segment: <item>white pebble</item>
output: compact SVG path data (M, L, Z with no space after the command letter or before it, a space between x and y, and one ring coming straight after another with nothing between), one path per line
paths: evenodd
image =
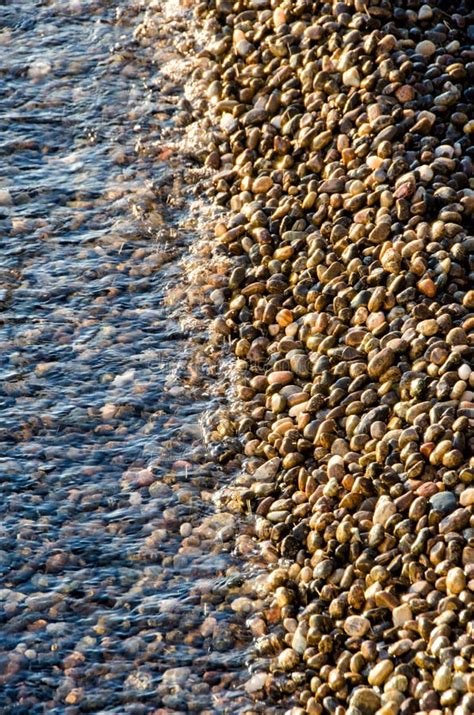
M459 368L458 370L458 374L460 379L465 381L469 380L469 378L471 374L471 370L470 366L466 364L462 364Z
M430 181L433 179L434 173L430 166L426 165L423 165L417 168L420 175L421 180L424 181Z
M292 644L293 651L294 650L301 655L303 654L306 648L307 643L306 638L302 629L298 627L293 635Z
M221 129L225 132L231 133L236 129L238 125L238 121L232 114L228 113L224 113L221 118L220 123Z

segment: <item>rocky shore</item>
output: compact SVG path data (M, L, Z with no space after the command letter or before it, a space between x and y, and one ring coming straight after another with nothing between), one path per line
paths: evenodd
M241 438L244 460L233 494L255 517L255 529L268 573L260 584L266 605L248 621L263 665L247 690L268 703L286 702L292 715L331 713L348 715L438 713L468 714L474 710L473 641L474 579L473 349L474 305L473 169L474 17L467 3L372 0L331 1L219 0L199 3L197 20L212 37L194 78L207 104L207 165L214 170L214 199L224 209L215 229L215 255L230 263L227 286L212 294L215 332L232 346L238 380L235 423L219 435L235 444L234 429Z

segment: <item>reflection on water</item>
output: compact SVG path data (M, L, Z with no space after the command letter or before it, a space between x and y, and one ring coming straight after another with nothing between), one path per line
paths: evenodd
M168 305L164 295L181 280L177 260L191 239L186 231L175 230L182 218L183 198L174 189L194 160L174 160L166 141L183 106L179 88L160 66L174 57L169 38L179 32L179 19L152 39L137 30L150 3L128 0L18 0L2 3L0 38L1 129L0 136L0 370L2 494L0 536L1 606L0 711L17 713L134 712L244 712L236 682L243 672L247 635L235 600L247 593L230 553L235 524L232 515L212 513L212 495L222 474L203 448L202 414L216 409L218 398L209 395L206 374L213 369L196 347L205 340L197 319L183 320L184 305Z

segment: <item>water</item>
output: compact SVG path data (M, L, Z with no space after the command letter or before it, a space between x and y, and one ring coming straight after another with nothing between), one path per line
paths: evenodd
M2 628L0 683L0 708L4 713L149 712L244 712L243 681L250 639L235 598L249 595L232 552L236 520L231 514L215 514L212 495L230 477L208 456L203 428L206 416L217 412L222 400L212 374L217 370L206 350L205 316L184 300L189 293L180 261L195 238L188 202L197 161L177 150L173 141L188 109L172 62L183 58L173 45L183 41L187 19L167 20L158 6L143 14L151 3L128 0L9 0L0 7L1 138L0 143L0 293L1 455L0 596ZM143 19L157 27L155 34L143 32Z

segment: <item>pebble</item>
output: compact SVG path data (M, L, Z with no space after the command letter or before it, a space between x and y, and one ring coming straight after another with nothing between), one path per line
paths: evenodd
M299 656L292 648L288 648L283 650L278 657L278 665L282 670L287 671L293 670L297 665L299 661Z
M459 567L454 567L449 569L446 575L446 586L449 593L456 595L462 592L466 586L466 577L464 571Z
M375 378L381 377L395 361L395 353L391 348L387 347L378 352L369 362L367 367L369 376Z
M379 709L381 704L380 697L374 690L364 687L356 688L351 696L349 703L350 707L354 708L363 715L374 715Z
M368 681L371 685L378 686L382 685L387 679L394 670L394 666L391 660L386 659L378 662L370 671L368 677Z
M471 375L471 370L470 366L466 364L462 364L458 369L458 374L460 379L466 381L468 381Z
M356 637L360 638L366 634L370 627L370 623L368 619L364 617L358 616L348 616L344 622L344 629L347 634L352 637Z
M262 690L265 686L268 677L266 673L255 673L245 684L245 689L247 693L252 694Z
M361 81L359 72L356 68L352 67L344 72L342 78L343 82L346 86L355 87L359 87Z
M442 665L435 673L433 679L433 685L434 689L441 692L446 691L450 687L452 678L452 674L450 668L446 665Z
M459 500L461 506L466 507L472 506L474 503L474 487L469 487L464 490L461 494Z
M402 628L406 622L411 621L413 617L411 608L410 608L409 604L403 604L393 609L392 614L393 623L395 627Z
M442 492L432 495L429 500L432 507L443 514L448 514L455 510L458 505L458 501L455 495L451 492Z
M425 21L430 20L433 16L433 10L431 6L427 4L423 4L420 8L418 12L418 19L421 21Z
M423 40L416 45L415 52L422 55L426 57L430 57L432 55L436 52L436 45L429 40Z

